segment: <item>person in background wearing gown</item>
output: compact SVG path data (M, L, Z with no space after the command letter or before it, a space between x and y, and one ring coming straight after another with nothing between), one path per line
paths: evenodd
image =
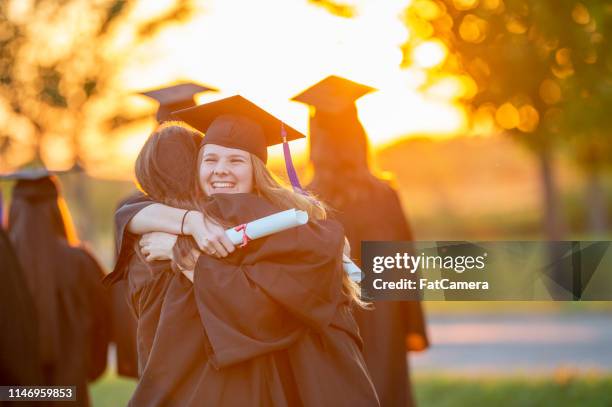
M131 405L376 406L378 401L361 356L357 327L350 310L351 303L357 300L353 286L342 269L343 231L337 222L324 220L324 210L308 199L279 185L265 167L266 147L280 142L281 122L242 97L236 96L176 113L180 118L207 134L200 143L196 133L178 124L163 125L145 144L136 164L137 177L143 189L164 202L174 201L175 208L147 201L129 203L115 215L124 232L120 260L128 261L128 267L116 268L108 282L128 277L133 306L138 316L139 357L146 359L139 384L131 401ZM239 225L291 207L307 210L312 220L306 225L252 241L238 249L225 236L223 227ZM138 265L139 260L132 246L136 240L132 233L159 231L140 238L141 252L153 265L148 272ZM186 249L174 246L179 234L191 234L204 244ZM197 237L194 226L216 220L220 233ZM180 272L154 270L157 261L173 259ZM289 140L302 136L286 125ZM191 181L196 192L190 195L183 186Z
M34 303L39 338L37 345L41 361L42 381L33 384L44 386L76 386L76 406L89 406L87 382L97 379L105 370L110 332L109 305L101 280L104 274L98 263L86 249L76 246L78 242L65 203L60 195L56 179L48 174L34 179L19 179L14 187L8 220L9 235L24 272L26 283Z
M138 378L137 342L136 337L136 320L128 304L126 280L114 284L110 289L112 313L112 342L116 344L117 366L117 371L120 376ZM194 98L196 94L207 91L214 91L215 89L194 83L183 83L139 93L160 103L156 112L156 119L159 125L171 119L170 115L172 111L188 108L196 105ZM138 190L118 202L117 209L121 207L127 202L142 195ZM115 229L115 236L119 232Z
M310 157L314 171L313 180L307 188L332 208L332 215L344 225L354 259L361 260L361 241L373 241L380 240L412 241L413 237L396 191L386 182L375 177L369 168L367 136L357 116L355 100L375 89L335 76L330 76L298 95L292 99L311 106L310 131ZM420 302L407 301L403 302L375 302L372 310L356 309L355 314L364 343L364 357L380 399L381 406L414 406L406 355L406 351L422 351L429 346Z
M38 334L33 300L27 287L23 271L20 266L8 236L2 227L1 216L0 219L0 276L2 280L0 287L0 334L0 386L22 386L38 384L42 382L42 373L38 348ZM0 401L0 406L9 404ZM0 207L2 202L0 194Z

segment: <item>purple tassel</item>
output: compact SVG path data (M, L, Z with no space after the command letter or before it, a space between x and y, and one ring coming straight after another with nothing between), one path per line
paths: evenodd
M309 195L302 187L300 183L295 169L293 163L289 146L287 140L287 134L283 124L281 121L281 134L283 142L283 149L286 168L287 173L292 186L295 192L308 196Z

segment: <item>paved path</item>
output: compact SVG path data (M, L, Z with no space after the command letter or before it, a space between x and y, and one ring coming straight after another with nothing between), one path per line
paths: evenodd
M434 316L429 318L429 332L432 346L427 352L411 354L411 362L416 373L441 372L468 374L518 374L526 372L544 374L564 368L580 372L594 371L612 373L612 314L541 314L539 315L486 315Z

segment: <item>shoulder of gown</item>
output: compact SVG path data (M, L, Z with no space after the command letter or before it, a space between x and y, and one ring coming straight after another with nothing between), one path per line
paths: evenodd
M127 266L133 253L132 247L138 236L131 233L127 230L128 224L136 214L146 207L154 203L156 203L147 196L139 192L129 197L121 202L114 215L115 229L115 239L116 259L114 269L104 279L104 284L108 286L124 278Z

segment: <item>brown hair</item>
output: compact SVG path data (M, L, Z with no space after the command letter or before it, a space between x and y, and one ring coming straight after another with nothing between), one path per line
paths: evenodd
M183 209L196 210L206 213L201 201L201 196L196 185L197 173L197 154L199 143L202 137L200 133L181 122L165 122L152 133L143 146L137 158L135 165L135 174L140 188L155 201L166 205ZM179 236L173 249L175 264L183 268L191 269L195 266L197 250L197 245L190 236Z

